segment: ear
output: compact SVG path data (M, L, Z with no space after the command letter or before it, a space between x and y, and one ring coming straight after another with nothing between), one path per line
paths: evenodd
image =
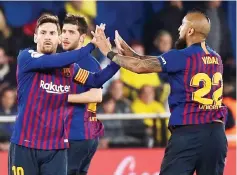
M37 34L34 34L34 43L38 44L37 43L38 41Z
M84 43L84 42L86 35L87 34L82 34L79 39L79 42Z
M195 31L194 28L190 28L188 32L188 36L192 36L190 35L194 34Z

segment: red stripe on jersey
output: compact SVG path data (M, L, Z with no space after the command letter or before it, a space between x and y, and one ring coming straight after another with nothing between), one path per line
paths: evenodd
M64 128L64 139L69 139L69 132L67 127L69 124L70 123L66 123L66 121L69 116L68 113L69 115L69 110L70 110L67 100L68 102L68 95L66 95L65 105L64 105L65 107L63 116L64 118L63 117L64 124L63 122ZM69 85L70 85L70 90L74 88L73 85L72 80L70 77L66 79L66 84ZM72 66L70 66L70 73L73 73L72 68ZM67 144L69 147L69 143L64 142L65 147ZM71 112L75 111L73 109L75 108L72 108Z
M64 118L63 117L64 121L64 128L65 134L64 134L66 138L64 139L69 139L69 133L67 129L67 123L65 123L66 119L68 116L68 108L69 110L68 105L68 95L67 93L65 103ZM70 77L65 80L67 80L66 83L68 85L70 85L70 89L73 88L72 83L73 85L71 77ZM72 73L71 69L72 71L72 66L70 66L70 72ZM65 143L68 145L69 145L69 143ZM73 110L72 111L73 113Z
M39 102L36 110L36 115L34 115L34 119L33 124L34 122L33 131L34 132L31 132L31 137L33 135L33 139L32 137L29 139L31 140L30 147L32 147L36 144L35 143L36 142L40 139L36 138L38 135L36 134L37 130L40 126L40 124L41 120L37 117L35 117L39 115L37 114L41 114L41 107L43 99L43 98L39 98L41 99L40 100ZM46 75L44 74L43 76L43 80L46 81ZM41 90L40 94L40 97L43 97L42 96L43 92L43 90ZM37 147L38 145L38 143L36 143ZM37 101L37 99L34 100ZM40 91L39 89L38 91Z
M208 75L211 79L212 81L212 77L214 73L214 66L215 68L214 64L209 65L211 64L206 64L206 70L208 70L207 73ZM206 121L208 124L211 120L213 114L213 110L210 110L206 112L206 116L205 119L206 117ZM212 99L212 95L214 86L212 84L211 89L212 90L208 93L207 97L208 99Z
M201 115L199 105L198 103L198 107L197 105L196 110L194 116L195 124L196 124L200 123L201 119L200 113ZM197 66L198 70L197 68L197 73L200 73L201 71L202 62L201 57L199 51L197 54L198 62Z
M56 121L57 119L58 121L57 114L57 113L59 109L55 108L56 107L59 105L60 101L60 95L54 95L53 98L55 99L51 101L54 103L50 103L50 104L54 110L55 111L52 111L50 116L51 122L51 124L52 128L59 127L55 125ZM55 133L49 133L48 139L49 137L49 143L48 147L51 148L54 146L55 148L59 148L55 145L53 145L53 141L55 141L54 137L55 138L57 139L57 132L53 132ZM58 75L58 71L56 68L55 73L55 81L54 79L55 84L59 85L60 83L60 81L58 80L60 77L60 75ZM56 140L57 143L61 141L60 140Z
M193 103L195 107L195 110L193 115L195 116L193 116L194 122L195 124L199 124L200 122L199 121L200 117L199 119L200 116L197 114L201 114L199 112L199 105L195 103ZM201 59L199 51L196 56L196 60L197 62L196 67L197 65L196 70L197 72L195 73L200 73Z
M39 90L36 90L36 91L33 96L31 103L32 103L32 108L30 109L32 109L29 114L29 120L28 127L28 131L26 135L26 139L31 141L32 142L34 142L34 140L30 140L30 133L32 133L34 129L33 124L33 120L35 120L34 111L38 109L33 110L35 107L36 109L36 104L38 99L37 98L39 95ZM27 142L25 144L26 148L27 147L29 146L30 142ZM33 87L33 89L38 88L38 87ZM37 84L35 85L37 86ZM35 143L31 143L33 144Z
M196 55L194 53L192 56L192 69L191 78L193 78L195 76L197 67ZM191 103L191 105L189 105L189 108L191 108L190 111L189 115L188 113L189 117L189 123L187 122L189 124L193 124L194 120L193 122L193 112L195 104L196 103ZM189 87L193 90L190 91L194 92L195 88L193 87ZM192 95L190 99L192 102Z
M220 108L218 111L218 115L214 117L216 117L216 119L221 119L219 118L224 117L224 120L222 121L225 121L226 115L226 113L223 114L223 112L226 112L222 110L224 109ZM217 55L219 64L218 67L218 72L220 72L223 76L223 66L221 58L218 56ZM223 84L223 79L221 82L218 83L221 83ZM223 97L223 92L221 97L222 99ZM221 87L221 84L220 85Z
M74 111L74 105L70 105L70 104L69 102L67 109L67 118L65 119L66 123L66 127L68 136L70 135L72 119ZM70 93L68 94L72 94L76 93L77 88L77 84L73 82L73 79L69 79L70 83L69 81L70 87ZM74 75L74 67L73 63L70 67L70 71L71 75Z
M68 113L66 121L67 121L67 128L66 126L67 130L68 136L70 135L70 131L72 119L74 110L74 106L73 105L69 105L68 109ZM75 93L76 93L77 85L76 84L72 82L71 84L72 88L72 92L70 89L70 92ZM71 79L70 81L72 81ZM71 90L71 87L70 88Z
M221 116L221 112L220 111L222 110L218 109L213 109L215 110L212 110L214 114L211 115L211 121L216 120L214 119L219 119ZM212 76L217 72L221 72L221 67L220 69L219 65L217 65L213 64L213 72ZM213 95L215 91L220 88L220 83L219 81L218 85L213 85L213 89L212 93Z
M93 127L92 129L92 122L88 121L88 126L89 124L88 128L89 134L89 139L93 138L92 137L93 132L92 131ZM91 117L92 117L92 113L89 111L87 111L88 115L89 118L88 119Z
M191 58L189 57L186 62L186 66L184 76L184 80L186 95L186 101L190 100L189 99L189 91L188 91L189 89L187 81L188 81L189 72L190 64L190 60ZM188 108L188 104L186 102L184 109L183 116L184 116L183 120L183 124L187 124L187 116L186 116Z
M48 105L46 108L48 109L48 113L46 113L46 117L45 119L47 128L46 126L45 131L45 135L43 137L43 149L50 149L47 146L47 144L49 144L48 142L50 138L49 137L50 133L49 132L50 127L53 127L50 125L52 118L51 118L53 103L54 105L54 99L53 99L55 95L53 95L52 100L47 101ZM52 82L53 81L52 77L53 77L52 75L48 75L48 78L49 76L48 82ZM49 95L48 92L47 95Z
M84 125L85 137L87 140L89 137L88 124L88 122L84 122ZM88 111L87 113L88 107L88 103L86 106L86 109L84 113L84 118L88 117Z
M205 55L203 52L202 56L199 52L197 55L198 57L198 61L199 59L198 64L198 70L199 74L201 72L203 72L203 67L204 65L202 61L202 57ZM206 116L203 116L200 107L199 109L199 105L196 112L196 117L195 115L196 120L198 120L201 122L199 123L204 123L204 117Z
M65 103L67 99L67 94L65 93L66 94L62 94L60 97L63 99L59 101L63 101L63 105L60 108L59 122L58 124L59 128L62 128L63 129L65 114L64 116L64 111L66 107L66 103ZM64 138L65 134L64 132L65 131L59 130L63 132L63 137L63 141L59 141L58 143L60 144L58 144L60 148L64 147ZM64 87L66 84L66 77L63 76L65 75L60 75L61 79L62 77L62 83ZM60 132L56 133L58 134L57 138L60 138L61 133ZM60 74L62 73L60 72L59 72Z
M214 74L218 71L217 68L218 67L214 64L212 64L212 72L210 76L211 80L212 79ZM213 109L215 110L211 110L210 109L211 113L209 116L210 116L209 119L211 121L213 121L213 118L215 118L215 114L217 110ZM211 94L210 92L210 97L212 100L213 96L213 93L217 90L218 86L212 85Z
M39 137L38 135L39 141L37 143L37 147L40 148L44 147L43 146L44 139L46 130L45 127L46 125L47 127L47 122L46 118L48 111L47 109L50 96L48 93L45 93L45 97L43 98L45 98L44 103L42 110L41 117L41 125L37 126L39 127ZM46 75L46 83L47 81L51 75Z
M29 107L32 102L32 98L34 98L33 93L34 93L32 89L32 87L34 88L36 86L39 75L37 72L35 76L34 76L32 84L30 88L31 89L28 97L27 103L25 109L26 110L24 114L23 119L22 127L20 137L19 143L20 145L24 145L25 134L26 134L30 131L28 130L29 124L27 127L26 124L29 119L28 112L29 114L30 107Z
M55 127L57 127L55 123L56 123L57 116L57 112L59 110L56 108L54 108L54 104L57 107L60 102L61 101L57 98L61 95L53 95L50 105L51 107L50 106L51 110L50 112L49 115L51 116L49 116L52 123L51 122L51 127L55 129ZM50 132L48 137L49 139L49 146L48 146L51 150L53 146L53 141L55 140L54 133ZM55 79L55 83L58 84L57 81L57 79L58 77L56 73ZM53 108L54 110L53 112L52 110ZM55 70L56 72L58 71L56 70Z
M199 109L198 112L200 119L201 117L201 122L206 123L206 119L205 114L206 116L207 112L202 110L203 109ZM200 72L207 72L205 71L209 68L205 66L207 65L206 64L202 63L201 70ZM206 55L204 51L201 55L201 57L204 57Z

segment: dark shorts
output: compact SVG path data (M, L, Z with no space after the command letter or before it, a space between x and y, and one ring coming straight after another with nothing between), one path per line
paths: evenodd
M86 174L89 168L90 163L97 149L98 145L98 139L93 139L91 140L80 140L76 141L69 140L70 148L69 146L68 153L68 175L73 175Z
M210 123L212 124L193 125L177 127L177 128L173 130L172 134L165 151L165 155L161 166L160 175L193 175L194 171L196 171L197 175L223 175L224 168L225 164L225 160L227 153L227 141L225 133L224 125L221 123Z
M8 175L67 175L67 151L66 149L62 150L41 150L29 148L11 143L9 153Z

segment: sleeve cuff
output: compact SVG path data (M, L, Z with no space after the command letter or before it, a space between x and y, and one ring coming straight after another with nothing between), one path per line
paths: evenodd
M162 72L166 72L167 70L166 63L167 65L167 63L163 56L158 56L157 59L158 59L160 63L162 68Z

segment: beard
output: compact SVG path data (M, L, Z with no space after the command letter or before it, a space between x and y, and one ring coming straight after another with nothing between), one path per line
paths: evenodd
M182 49L186 48L187 46L186 40L181 38L179 38L175 43L175 48L179 50Z
M50 46L43 46L42 51L42 53L48 54L52 54L54 51L55 50L53 46L49 47Z

